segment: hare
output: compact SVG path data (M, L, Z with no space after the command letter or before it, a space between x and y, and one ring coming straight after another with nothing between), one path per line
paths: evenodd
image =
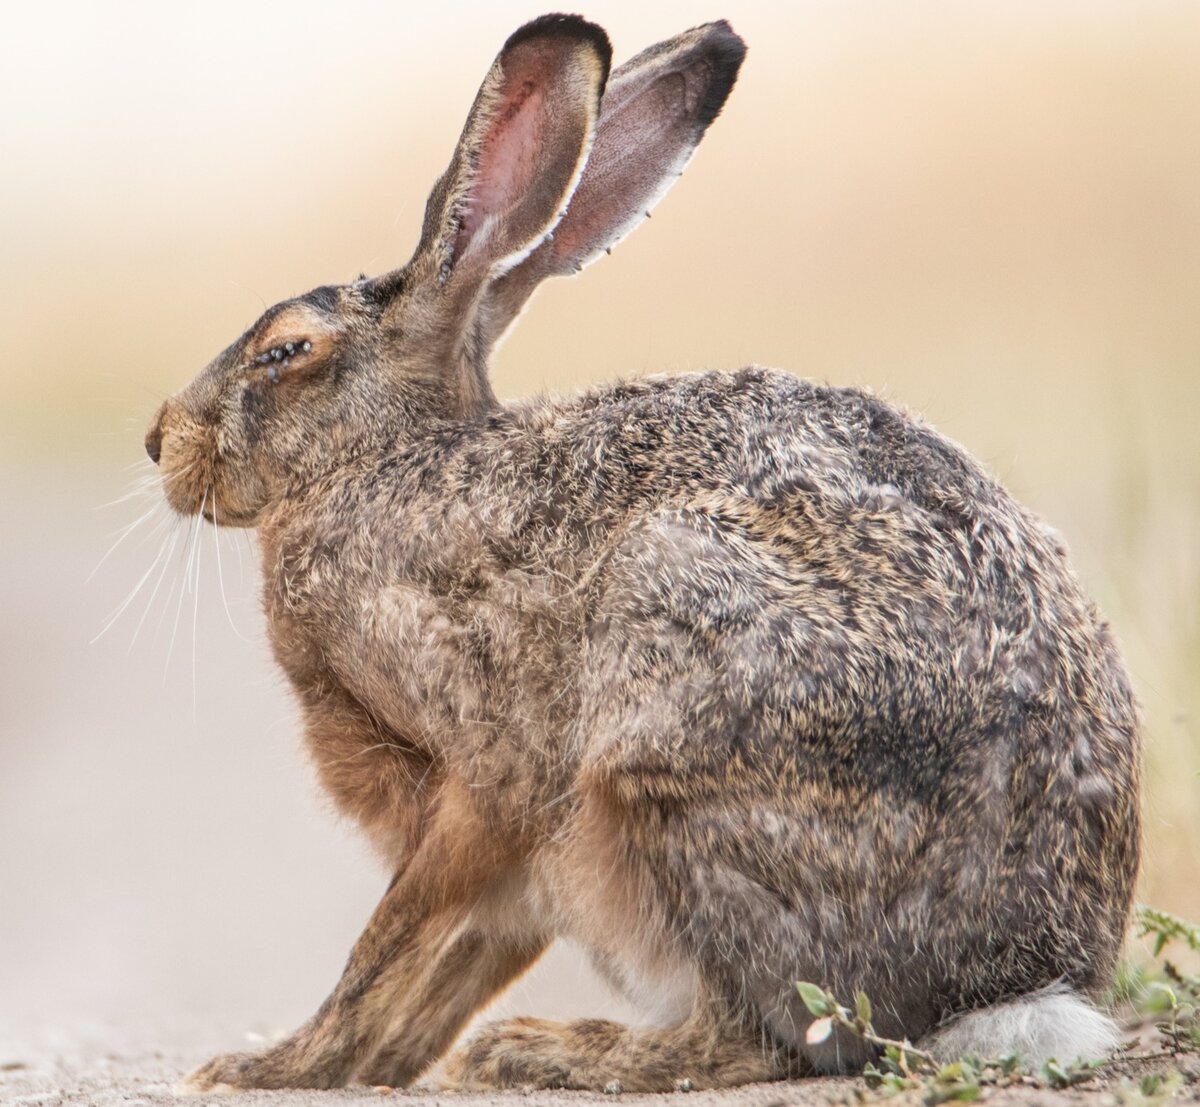
M696 28L650 48L612 73L606 33L578 17L550 14L514 32L485 77L450 165L433 190L413 260L391 274L313 291L275 306L160 409L145 442L174 510L222 525L258 528L270 642L298 700L320 783L370 838L394 875L333 992L305 1027L265 1052L217 1057L188 1078L195 1089L408 1085L450 1049L469 1018L562 936L580 943L609 982L652 1010L646 1026L519 1019L487 1026L446 1062L452 1086L651 1090L722 1086L859 1067L870 1047L839 1032L810 1044L798 979L873 998L878 1029L944 1053L1021 1051L1030 1062L1106 1052L1115 1027L1091 1002L1109 983L1127 920L1139 853L1139 715L1116 644L1071 571L1063 543L952 441L873 395L759 368L635 380L564 397L499 404L488 382L488 354L543 278L577 271L631 230L679 174L733 87L745 46L724 21Z

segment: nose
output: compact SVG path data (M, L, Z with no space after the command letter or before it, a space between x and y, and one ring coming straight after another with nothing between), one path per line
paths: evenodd
M158 464L161 456L163 411L160 411L154 421L144 440L146 452L153 463Z

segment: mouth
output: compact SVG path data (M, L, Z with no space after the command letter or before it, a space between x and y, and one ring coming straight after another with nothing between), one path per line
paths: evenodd
M219 528L247 528L256 526L260 514L261 497L257 495L252 473L244 464L230 472L222 457L217 439L217 428L209 424L198 423L179 415L164 431L157 423L149 437L153 437L151 456L157 452L163 493L171 509L184 518L193 519L199 517Z
M210 500L200 508L199 514L210 523L220 528L229 527L253 527L257 520L257 513L240 512L229 509L217 509L215 513Z

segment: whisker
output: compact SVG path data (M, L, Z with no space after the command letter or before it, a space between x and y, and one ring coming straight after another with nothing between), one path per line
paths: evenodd
M182 578L180 572L182 566L177 564L176 569L172 576L165 599L153 632L156 641L161 632L171 605L177 583L182 584ZM173 551L180 535L188 533L182 526L176 529L175 541L172 546ZM186 537L184 543L180 549L178 561L182 561L187 547Z
M166 678L177 635L184 597L189 587L191 574L191 570L198 538L197 517L192 516L190 525L188 543L188 557L181 582L179 595L176 606L176 612L164 665L163 679L165 684Z
M181 479L189 473L195 468L198 462L194 461L184 467L169 474L164 475L160 478L163 485L167 486Z
M252 539L249 533L244 529L240 531L239 560L239 570L241 570L241 558L240 545L246 546L247 556L253 564L256 553Z
M90 508L93 512L105 510L137 498L144 498L153 497L157 504L158 498L154 492L154 486L158 483L153 476L145 476L137 480L128 491L114 499Z
M132 522L119 531L116 539L85 579L84 584L88 584L112 554L125 540L131 534L155 512L158 505L154 505Z
M213 531L218 573L219 588L228 623L236 636L243 641L249 641L241 632L234 622L230 609L224 584L221 551L221 539L215 485L212 490L213 501Z
M151 463L147 460L128 467L126 471L148 468L152 470L131 481L129 489L123 494L114 499L96 506L90 510L98 511L110 508L140 497L145 497L158 485L166 486L186 475L195 466L194 462L175 472L168 475L161 475L155 471Z
M166 556L162 558L162 565L157 579L148 599L142 614L135 628L129 644L129 648L131 652L143 626L153 606L154 601L165 578L172 554L178 542L181 531L177 526L173 534L169 537L169 545L165 538L162 550L166 551Z
M200 567L201 547L199 536L203 526L203 520L198 524L196 532L196 548L193 614L192 647L192 662L191 666L193 683L192 706L193 722L196 718L197 706L197 681L196 677L197 661L197 637L199 594L201 571ZM203 519L203 512L211 489L206 489L199 509L199 519Z
M148 579L158 565L159 560L162 556L162 550L151 564L144 575L140 578L124 601L112 612L99 632L89 641L89 645L95 644L116 622L137 596Z
M242 546L240 541L235 536L233 543L238 563L239 587L244 587L244 569L242 553Z

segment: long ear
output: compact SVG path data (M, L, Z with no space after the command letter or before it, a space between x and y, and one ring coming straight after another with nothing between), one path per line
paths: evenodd
M694 28L645 50L613 72L602 101L600 118L586 167L566 213L549 238L519 264L493 282L482 301L477 324L480 345L488 350L516 317L537 285L547 277L575 273L619 242L642 221L680 175L708 127L721 110L735 82L747 48L725 20Z
M407 273L411 282L424 278L467 292L500 274L529 254L558 223L580 178L591 145L612 53L604 30L575 16L548 15L524 25L508 39L484 80L471 109L450 166L434 188L427 204L422 237Z

